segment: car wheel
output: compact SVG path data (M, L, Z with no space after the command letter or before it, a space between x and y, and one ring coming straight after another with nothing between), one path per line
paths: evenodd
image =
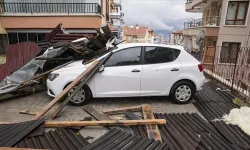
M69 104L79 106L85 105L89 103L91 96L90 90L89 90L87 86L85 86L81 88L71 99L69 103ZM72 94L72 92L77 88L75 87L69 91L68 96Z
M185 104L189 102L193 97L195 92L195 88L193 84L187 81L182 81L175 83L171 90L171 95L170 95L173 101L174 100L176 103L181 104Z

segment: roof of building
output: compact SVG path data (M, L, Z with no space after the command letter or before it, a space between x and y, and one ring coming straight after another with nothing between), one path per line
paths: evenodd
M124 29L124 35L138 35L145 36L146 35L146 31L149 30L149 27L143 26L137 26L139 27L135 26L125 26L123 27Z
M183 30L180 30L172 32L172 34L183 34Z

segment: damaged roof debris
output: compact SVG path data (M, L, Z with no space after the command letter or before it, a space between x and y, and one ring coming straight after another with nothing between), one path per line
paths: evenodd
M227 124L224 121L220 120L223 115L229 113L231 109L240 107L232 102L235 97L211 83L205 83L202 91L196 93L194 105L200 111L202 115L195 113L154 113L151 105L145 104L138 106L131 106L106 110L99 112L94 107L87 105L82 109L98 121L94 121L90 116L87 120L59 121L43 120L43 118L48 111L52 109L51 120L60 117L60 113L70 100L80 89L99 69L99 68L112 54L111 48L116 46L120 42L115 38L107 25L101 27L102 32L96 28L96 35L82 34L69 34L62 28L62 24L60 24L45 37L45 41L41 41L37 43L29 42L21 43L9 46L12 52L8 52L6 67L0 66L0 70L8 68L8 71L1 75L0 78L5 79L0 82L0 100L5 100L9 98L16 97L31 93L45 89L45 81L51 72L67 65L77 60L82 60L82 64L89 64L88 68L84 71L56 97L39 112L28 111L20 111L20 113L34 115L30 121L16 123L4 122L0 123L0 147L27 148L39 149L72 150L113 149L118 150L123 149L158 150L202 150L206 149L231 150L245 150L250 149L250 137L238 126ZM87 135L80 132L82 130L91 130L91 128L81 128L88 126L104 126L108 131L101 136L90 142ZM29 56L25 56L13 53L22 47L30 52ZM95 59L102 54L107 54L100 61ZM118 119L113 116L118 114L124 117ZM53 109L59 101L63 101L57 107ZM17 63L11 57L17 57ZM75 90L69 94L72 89Z
M6 67L0 67L0 69L11 70L5 74L1 74L2 78L6 78L0 82L0 100L2 100L21 95L34 92L40 89L45 89L44 82L50 72L54 71L55 68L59 70L59 67L64 64L71 61L79 60L83 60L83 64L94 58L107 52L106 45L109 39L104 38L107 37L114 39L114 37L108 27L101 27L106 30L104 30L104 35L97 29L98 33L95 37L88 35L77 35L77 36L69 34L63 29L61 23L45 37L45 41L40 43L54 43L48 48L42 44L42 48L38 48L40 47L34 43L28 42L21 43L9 46L12 52L17 51L20 46L26 45L26 54L30 54L31 57L23 58L23 56L17 56L17 60L21 59L24 62L17 64L20 66L16 66L16 62L10 62L10 65L8 65L8 58L7 60ZM62 41L57 41L59 42L52 41L56 36L73 37L77 38L70 38L66 40L62 37ZM113 44L118 42L116 39ZM37 47L34 51L34 47ZM32 58L32 60L26 58ZM29 45L33 45L32 47ZM15 65L15 67L11 67ZM39 76L39 78L35 77ZM46 47L46 49L43 48Z

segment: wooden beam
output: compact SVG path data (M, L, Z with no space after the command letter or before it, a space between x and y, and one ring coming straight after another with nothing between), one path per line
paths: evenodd
M92 76L93 75L98 71L100 66L106 62L112 54L113 53L109 53L107 56L100 61L97 61L92 64L87 70L85 70L86 73L84 79L82 79L80 83L77 85L76 89L72 92L70 96L68 96L66 100L64 100L62 104L53 112L52 116L53 120L58 114L72 98L85 84Z
M82 80L87 76L87 74L99 64L99 61L94 62L91 66L90 66L82 73L70 84L56 97L47 105L42 109L42 111L33 118L31 119L37 119L41 117L48 111L59 101L74 87Z
M39 113L35 112L34 112L30 110L25 110L18 112L21 114L33 115L37 115Z
M40 149L26 148L19 148L5 147L0 147L0 150L48 150L46 149Z
M111 120L109 117L104 114L102 114L96 111L95 109L88 105L85 105L84 107L83 105L83 109L93 117L98 120Z
M147 132L148 138L150 138L151 140L151 138L157 141L157 140L162 141L160 133L157 125L146 125ZM142 105L142 112L145 120L150 119L150 120L155 119L153 113L152 109L150 105Z
M83 109L89 114L96 119L100 121L101 120L111 120L109 117L104 114L102 114L98 112L93 108L91 106L85 105L87 106L83 106ZM109 127L107 126L108 129L117 128L115 127Z
M89 67L87 73L86 71L86 75L82 81L80 81L80 82L71 94L71 95L66 98L63 102L53 113L51 117L52 117L52 119L56 118L56 117L66 105L75 95L86 83L95 73L95 72L99 70L100 65L101 65L99 61L98 62L98 63L93 66L92 65Z
M45 127L51 127L55 128L68 127L87 126L120 126L118 125L126 126L143 125L149 125L162 124L166 124L166 120L164 119L151 119L149 120L112 120L94 121L49 121L44 123Z
M142 110L142 106L133 106L129 107L117 108L115 109L105 110L102 112L108 115L117 114L126 113L124 112L133 111L131 112L136 111L141 111Z

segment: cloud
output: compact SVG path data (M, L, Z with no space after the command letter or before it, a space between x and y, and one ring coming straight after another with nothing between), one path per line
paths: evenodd
M155 30L167 30L171 31L174 29L183 27L183 23L188 19L193 18L200 18L201 14L185 12L185 4L186 0L123 0L122 3L123 10L121 10L125 13L124 20L126 25L135 25L135 24L148 26Z

